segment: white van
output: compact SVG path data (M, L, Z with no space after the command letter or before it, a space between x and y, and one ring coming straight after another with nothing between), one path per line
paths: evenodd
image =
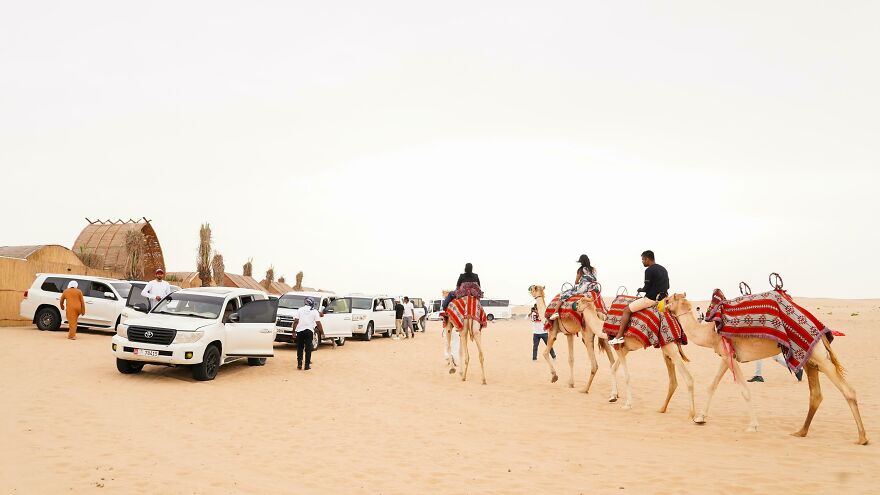
M76 281L83 294L87 312L78 319L78 326L82 328L105 329L115 332L127 299L132 283L120 280L93 276L62 274L46 274L38 273L32 285L24 294L24 298L20 305L20 316L29 319L41 330L56 330L66 323L64 312L60 309L60 295L67 287L70 281Z
M276 322L276 342L294 343L292 326L297 310L305 305L305 298L312 298L316 304L315 308L322 313L321 324L324 331L323 340L334 340L337 345L344 345L347 338L351 338L354 325L351 312L350 303L344 301L336 303L338 299L335 294L324 292L305 292L295 291L286 293L280 297ZM316 332L313 338L313 350L317 350L322 339Z
M349 294L346 298L351 300L352 319L356 323L353 333L360 336L362 340L369 341L376 334L382 334L386 337L393 336L395 329L395 322L394 299L391 297L379 295Z
M125 374L139 373L146 364L150 364L191 367L193 378L201 381L214 379L220 366L246 357L250 366L263 366L267 358L274 356L275 325L278 301L269 300L264 292L256 290L220 287L183 289L168 296L145 316L128 324L120 324L112 342L112 350L115 356L118 372Z

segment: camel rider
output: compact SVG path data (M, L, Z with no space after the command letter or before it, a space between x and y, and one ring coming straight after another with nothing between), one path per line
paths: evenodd
M633 301L624 309L618 333L615 339L608 342L611 344L620 344L624 342L626 330L629 324L630 320L632 314L645 309L655 306L659 301L667 297L670 284L667 270L662 266L656 263L653 251L648 250L643 252L641 256L643 265L646 268L644 286L636 291L644 293L643 297Z
M470 296L482 299L483 295L481 288L480 280L478 274L473 272L473 267L471 263L466 263L464 273L460 274L456 284L455 297L457 298Z
M557 309L550 317L550 320L555 320L559 317L558 308L567 300L572 296L578 294L585 294L592 290L598 291L596 271L592 266L589 258L586 254L582 254L579 258L578 262L580 266L577 271L574 286L560 294Z

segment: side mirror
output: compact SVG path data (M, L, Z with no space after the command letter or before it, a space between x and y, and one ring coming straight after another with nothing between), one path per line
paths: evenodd
M132 306L132 307L135 311L139 312L146 313L149 311L149 306L145 303L137 303Z
M232 323L236 323L240 321L240 318L238 313L236 312L237 313L232 313L229 317L229 321Z
M104 292L103 295L105 299L111 299L115 300L116 298L114 293L110 292Z

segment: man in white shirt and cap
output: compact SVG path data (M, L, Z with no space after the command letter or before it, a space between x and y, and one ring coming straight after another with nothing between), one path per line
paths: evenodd
M149 300L151 310L163 299L172 292L170 284L164 280L165 273L162 268L158 268L155 273L156 278L146 284L141 294Z
M297 369L303 369L303 353L305 353L305 370L311 370L311 357L314 332L322 328L319 320L321 315L315 308L315 301L310 297L306 297L304 306L297 310L294 323L297 349Z

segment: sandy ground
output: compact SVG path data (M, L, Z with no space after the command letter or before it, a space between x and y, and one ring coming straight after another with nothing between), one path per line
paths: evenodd
M806 440L787 435L801 426L808 404L807 382L798 383L785 369L769 361L765 366L766 383L750 386L762 426L758 433L746 433L746 408L728 374L715 399L708 425L700 427L688 422L684 390L680 387L667 414L656 413L666 389L666 374L659 352L653 349L631 354L635 401L631 412L605 401L610 387L607 361L603 360L591 394L582 394L587 368L584 348L576 348L576 388L568 390L565 343L557 343L562 380L551 385L546 363L530 361L531 331L523 320L491 324L484 337L489 385L481 386L477 368L466 383L446 373L437 323L411 342L379 338L371 342L351 341L339 349L321 347L312 372L296 371L294 348L277 345L276 356L263 368L237 363L224 367L215 382L193 382L187 369L148 367L141 375L123 376L116 371L107 334L82 334L77 342L66 341L64 332L40 332L33 328L0 328L0 370L2 445L0 449L0 493L446 493L848 493L877 493L880 480L880 453L876 444L856 446L856 429L844 400L823 376L824 401ZM802 302L832 327L848 333L834 343L857 391L869 438L879 443L880 301L810 300ZM700 408L717 359L709 350L688 345Z

